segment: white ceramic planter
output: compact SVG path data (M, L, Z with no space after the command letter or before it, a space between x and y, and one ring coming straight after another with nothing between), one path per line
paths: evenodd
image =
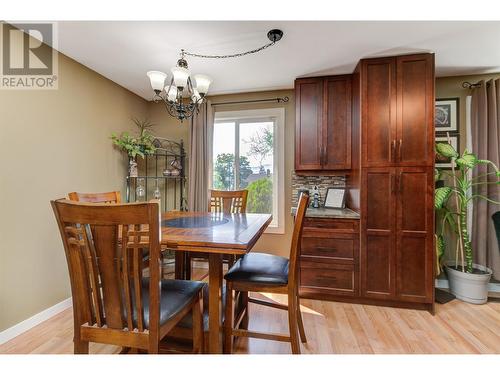
M487 272L487 274L471 274L455 270L456 269L450 267L455 265L454 260L446 263L445 268L448 278L451 292L459 299L466 302L474 304L483 304L487 302L488 284L492 274L492 270L481 265L473 264L474 268Z

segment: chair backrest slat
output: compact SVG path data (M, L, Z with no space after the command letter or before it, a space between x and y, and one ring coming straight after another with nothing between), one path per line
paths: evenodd
M72 192L68 194L69 199L73 201L85 202L90 203L121 203L121 193L118 191L111 191L113 192L95 193L84 193Z
M144 314L142 294L142 279L134 277L134 289L136 305L137 317L137 326L140 332L144 329ZM133 274L138 275L142 274L142 248L133 248Z
M291 244L289 263L289 286L295 288L298 284L298 264L299 266L298 257L300 252L301 240L302 234L306 211L309 203L309 195L301 193L298 203L296 212Z
M102 327L104 323L104 315L103 311L102 298L101 287L99 279L99 271L97 263L97 259L93 242L89 238L91 235L91 229L87 226L85 226L84 245L84 251L87 263L88 270L90 274L90 282L92 294L92 300L94 308L94 320L98 327Z
M81 227L65 225L61 228L66 234L66 252L72 287L73 305L78 307L74 309L75 317L81 321L93 324L93 313L91 295L91 288L89 284L89 275L87 271L87 266L84 253L81 248L85 246L82 237L84 234Z
M157 203L118 204L73 202L68 200L59 200L52 203L63 241L68 262L73 298L73 302L77 326L87 323L98 327L144 331L145 327L143 297L142 292L143 274L142 257L144 249L149 249L150 269L149 296L157 296L149 301L150 310L148 332L157 338L159 330L160 260L160 230L159 207ZM157 265L157 269L150 265Z
M130 288L130 277L131 269L130 265L131 255L127 246L124 246L123 249L124 253L122 256L122 260L123 268L121 273L123 279L124 301L126 312L127 322L127 326L129 330L133 330L133 319L132 300L132 296ZM124 234L123 239L123 243L128 244L129 240L128 236L129 226L125 225L123 228Z
M214 190L210 190L210 197L208 211L211 212L228 214L235 213L245 213L246 209L248 192L247 190L227 191Z

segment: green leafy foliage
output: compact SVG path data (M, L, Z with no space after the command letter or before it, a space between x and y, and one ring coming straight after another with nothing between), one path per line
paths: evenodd
M456 162L459 167L466 168L472 168L477 165L479 161L475 155L470 153L466 150L465 149L463 155L459 158L456 159Z
M452 190L450 187L444 186L446 187L442 187L435 190L435 209L439 209L443 208L446 203L447 203L448 199L451 194Z
M156 149L154 145L154 136L147 131L147 129L155 125L146 120L140 120L133 118L132 120L139 129L139 136L133 136L126 132L122 132L119 136L112 132L111 138L115 146L126 152L130 158L134 159L138 156L144 157L155 153Z
M234 164L235 156L231 153L222 153L217 156L214 168L213 187L218 190L231 190L239 188L241 189L245 188L248 184L246 180L252 173L248 159L244 156L240 156L239 161L239 173L240 187L235 186Z
M437 143L436 146L436 152L443 156L447 158L455 158L459 155L457 151L450 144L446 143Z
M500 202L495 201L484 195L479 193L481 185L482 186L500 183L500 174L496 165L490 161L480 159L474 154L466 150L461 155L450 145L446 143L438 143L436 146L436 152L445 157L450 159L452 166L452 173L439 171L451 177L448 181L449 186L442 187L435 190L435 207L438 218L438 224L437 228L438 234L436 246L438 253L445 250L446 245L444 234L444 227L449 226L453 232L459 235L459 245L455 251L460 252L462 260L465 264L465 272L473 273L473 251L467 227L467 209L470 202L476 199L482 199L494 204L500 204ZM486 164L494 170L471 178L468 172L480 164Z
M272 199L273 193L272 179L269 177L264 177L252 182L248 186L247 212L254 213L272 213Z

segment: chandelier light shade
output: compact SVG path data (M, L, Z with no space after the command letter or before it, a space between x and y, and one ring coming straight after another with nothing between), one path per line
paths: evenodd
M187 86L187 82L189 77L189 70L185 68L177 66L171 69L175 86L179 88L183 88Z
M282 30L274 29L268 32L267 36L270 42L259 48L250 51L228 55L202 55L191 53L181 50L180 57L176 66L171 69L171 77L169 85L165 85L168 75L160 71L151 71L147 72L154 93L153 102L163 102L166 106L167 110L171 116L175 117L181 121L190 118L196 113L198 113L201 106L205 101L212 79L206 75L202 74L197 74L191 79L187 61L184 56L191 56L200 58L223 59L243 56L261 51L273 45L281 39L283 35Z
M172 77L169 85L165 85L165 82L168 77L165 73L157 71L151 71L146 74L150 80L151 86L155 94L153 100L156 102L164 102L170 115L177 118L182 121L191 117L198 112L210 85L211 79L204 75L199 75L203 77L200 81L201 93L192 83L186 61L181 53L181 59L178 61L177 66L171 69Z
M208 91L208 89L212 81L211 78L205 75L201 74L194 75L194 79L196 83L197 92L201 95L206 95Z
M150 79L151 85L154 91L159 91L163 90L165 82L167 76L165 73L157 71L150 71L146 74Z
M176 86L167 86L165 87L165 91L167 94L167 100L171 102L175 102L177 98L177 96L178 90Z

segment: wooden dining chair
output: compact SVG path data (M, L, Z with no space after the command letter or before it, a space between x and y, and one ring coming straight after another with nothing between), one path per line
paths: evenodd
M69 199L73 201L85 202L90 203L121 203L121 193L118 191L111 191L113 192L95 193L84 193L72 192L68 194Z
M121 203L121 193L118 191L110 191L112 192L96 193L84 193L72 192L68 193L68 197L71 201L75 201L89 203L101 203L116 204ZM148 268L149 264L149 254L147 250L144 249L143 268Z
M209 190L210 196L208 206L208 211L216 213L231 214L246 213L247 200L248 194L247 190L228 191L214 190ZM185 271L186 279L190 279L192 274L192 261L197 260L208 261L208 254L202 253L187 253L185 257ZM223 255L223 261L228 264L229 269L234 263L237 258L233 255L226 254L228 255ZM209 274L207 273L204 277L205 277Z
M150 353L158 353L161 341L176 324L188 314L192 314L193 340L193 352L198 353L203 349L202 318L202 291L204 283L184 280L161 280L160 245L160 212L158 203L107 204L103 203L83 203L62 199L51 202L62 239L67 261L72 292L74 325L74 353L89 353L89 341L122 346L124 350L133 349L145 350ZM149 248L150 256L149 278L142 277L142 251Z
M208 207L208 211L212 212L228 214L235 213L246 213L247 200L248 194L248 190L225 191L215 190L210 190L210 197Z
M236 262L224 277L226 281L226 294L224 332L224 353L232 353L233 336L240 336L291 342L292 354L300 354L299 334L302 342L306 342L305 330L303 325L298 291L299 273L298 255L300 251L300 246L304 219L310 196L302 193L299 199L291 244L289 259L269 254L251 252L246 254ZM288 311L289 336L281 334L273 334L251 331L241 326L240 322L244 319L248 320L248 303L255 303ZM287 294L288 298L288 305L284 305L253 298L248 298L248 292ZM247 294L244 300L248 301L236 318L234 317L233 298L233 291ZM236 321L238 328L233 327L233 321Z

